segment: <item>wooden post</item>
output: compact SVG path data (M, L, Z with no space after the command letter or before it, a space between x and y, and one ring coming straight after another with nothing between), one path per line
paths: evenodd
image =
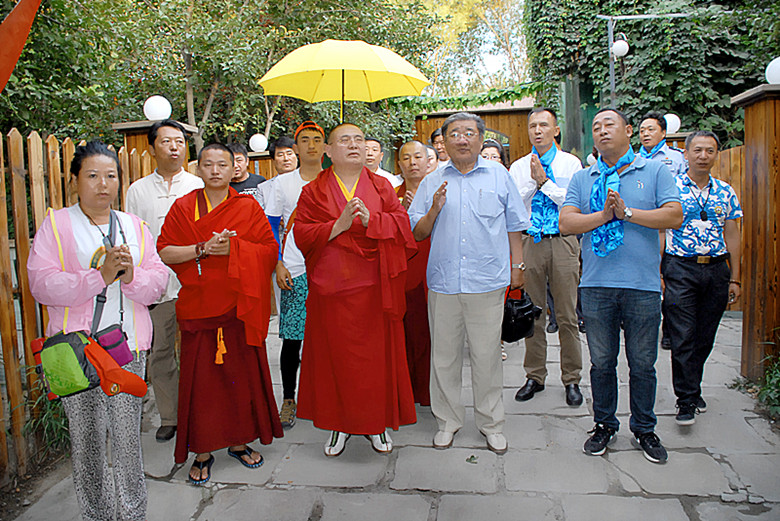
M130 184L130 165L127 148L123 146L120 149L118 154L121 170L120 181L121 179L121 189L120 193L121 207L120 209L124 211L126 207L126 194Z
M62 173L59 143L57 139L53 135L49 135L45 142L45 154L47 158L47 172L49 188L49 198L50 206L55 209L59 209L63 207L63 177Z
M745 164L742 206L744 212L742 241L743 245L742 297L743 305L743 332L741 374L754 380L764 375L764 365L768 356L780 354L778 343L780 336L780 274L780 237L778 227L780 216L780 85L762 85L732 98L732 105L745 108L745 134L744 157Z
M26 185L25 179L27 173L24 168L24 139L17 129L12 129L8 135L8 152L16 248L18 267L26 266L30 245ZM18 278L21 297L22 311L23 343L29 348L29 343L35 334L35 308L29 304L32 300L29 290L27 278L20 269ZM17 406L12 406L12 422L11 426L18 463L18 474L25 474L27 466L27 452L26 443L22 437L21 432L24 421L24 407L19 407L20 402ZM11 347L13 351L11 358L4 358L4 363L17 365L16 371L18 375L18 362L17 345L15 342ZM28 380L35 381L35 375L28 373ZM7 347L4 341L3 350ZM13 327L15 337L15 323Z
M75 153L75 145L69 137L62 141L62 158L64 178L64 188L65 192L64 203L65 206L71 206L77 202L77 196L74 185L71 181L72 176L70 172L70 169L73 157Z
M30 194L34 223L34 228L37 230L42 223L45 216L47 206L46 201L46 189L43 162L43 145L42 140L38 132L34 131L27 136L28 169L28 173L30 184Z
M2 346L7 392L12 418L12 425L20 425L23 420L23 409L18 407L22 399L22 388L18 365L17 340L13 299L12 268L10 260L10 251L7 213L4 209L0 214L0 309L7 310L0 314L0 342ZM8 475L8 453L6 435L7 428L4 415L0 415L0 483L6 483ZM3 141L0 138L0 201L3 209L7 208L5 177L5 165ZM20 429L12 430L12 435L15 445L23 442ZM2 393L0 393L0 410L4 410ZM20 419L13 416L17 410L17 415Z

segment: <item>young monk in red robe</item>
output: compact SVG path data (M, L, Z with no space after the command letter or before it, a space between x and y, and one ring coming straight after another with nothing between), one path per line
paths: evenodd
M418 253L408 261L406 291L406 313L403 320L405 334L407 360L415 402L426 406L430 405L430 375L431 341L428 318L426 272L430 246L430 237L417 243ZM428 172L428 156L426 147L420 141L408 141L399 150L399 163L404 183L398 186L396 192L402 205L406 210L410 206L418 186Z
M283 435L274 397L265 346L270 310L270 276L276 266L278 247L263 211L252 196L238 194L229 184L233 171L233 154L224 145L212 144L201 149L198 160L198 171L206 186L180 198L173 205L165 220L157 245L161 258L175 271L182 286L176 306L177 316L181 332L181 363L179 387L178 426L175 454L175 463L183 463L191 450L197 454L189 475L191 483L202 484L209 480L214 459L212 451L228 446L228 454L250 469L258 467L264 462L262 456L246 444L257 439L264 445Z
M325 455L338 457L351 433L367 435L376 451L386 453L392 451L392 442L385 430L417 421L406 361L402 320L405 308L405 279L408 259L416 250L408 218L389 182L364 167L366 151L364 135L355 125L343 124L331 131L325 150L334 165L304 187L298 203L294 237L306 260L309 290L298 408L299 417L313 420L315 426L332 432L325 446Z

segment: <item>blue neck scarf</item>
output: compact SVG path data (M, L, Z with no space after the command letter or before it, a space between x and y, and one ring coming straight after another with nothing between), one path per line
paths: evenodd
M639 150L639 155L645 159L649 159L653 157L665 144L665 139L658 142L648 153L644 146L640 145Z
M598 160L599 177L593 185L590 198L591 213L600 212L604 207L609 189L620 192L620 179L617 171L624 166L631 164L636 157L631 147L617 162L612 168L608 166L600 156ZM615 218L591 231L591 243L593 252L600 257L604 257L623 244L624 224L622 220Z
M559 209L556 203L553 201L540 190L537 191L532 200L531 215L531 226L526 232L533 236L535 243L540 242L543 234L554 234L559 233L559 228L558 224L559 216ZM554 142L548 151L541 157L535 147L532 148L532 153L538 157L546 173L546 175L551 181L555 182L553 171L551 165L557 153L557 148Z

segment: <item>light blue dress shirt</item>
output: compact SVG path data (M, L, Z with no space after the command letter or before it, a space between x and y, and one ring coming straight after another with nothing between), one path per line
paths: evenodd
M675 176L685 173L688 169L687 161L685 160L683 151L677 148L671 147L665 144L649 159L653 161L659 161L666 165L670 172Z
M528 228L530 223L525 207L515 184L504 167L499 163L478 157L475 168L463 175L449 162L425 177L419 186L408 212L413 229L432 206L433 196L444 181L448 182L445 203L434 224L431 236L431 247L427 269L427 281L429 289L442 294L484 293L508 286L510 282L510 250L507 232L518 232Z

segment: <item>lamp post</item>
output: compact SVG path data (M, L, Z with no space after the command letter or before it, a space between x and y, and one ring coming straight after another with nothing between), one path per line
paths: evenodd
M607 20L608 38L609 66L610 84L610 93L611 105L614 106L616 97L615 72L615 56L622 57L626 55L629 47L624 35L621 33L622 38L617 41L614 40L614 34L615 22L618 20L632 20L666 18L680 18L689 17L689 14L681 13L675 13L671 14L645 15L619 15L615 16L603 15L596 15L597 19Z

